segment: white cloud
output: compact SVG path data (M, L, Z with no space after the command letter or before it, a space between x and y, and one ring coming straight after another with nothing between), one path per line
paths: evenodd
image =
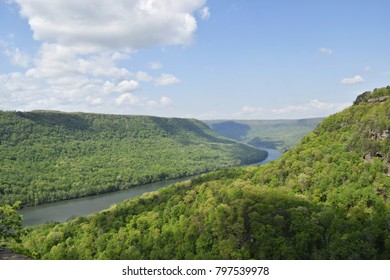
M154 100L151 100L147 102L148 107L154 109L152 108L156 108L159 107L159 103L158 102Z
M135 1L121 0L78 1L26 0L13 0L21 6L20 14L28 20L36 40L55 42L67 46L80 53L93 53L98 51L115 49L126 51L160 45L180 44L185 45L191 43L193 34L198 27L193 13L203 7L207 0L184 0L180 1L164 0L139 0Z
M129 79L133 74L126 68L120 68L115 65L115 60L118 59L119 54L117 53L111 54L105 53L80 57L75 54L70 48L57 44L44 43L41 46L35 58L33 67L26 71L26 76L37 79L40 79L49 84L58 84L61 80L68 79L74 79L87 81L93 78L101 78L118 81L119 80Z
M147 73L142 71L138 71L135 75L135 76L138 81L149 82L153 81L157 86L164 86L180 83L180 81L178 78L171 74L164 74L166 73L161 74L158 78L155 78L151 76Z
M151 100L145 96L141 96L135 95L133 91L139 89L139 82L135 80L124 80L117 82L110 80L88 78L82 75L66 75L62 78L54 76L54 78L45 76L44 78L35 76L28 72L29 75L18 72L0 75L0 105L2 110L20 110L49 109L69 111L85 111L115 113L132 113L136 112L140 113L152 107L157 108L163 108L171 106L174 102L168 97L162 97L156 101Z
M116 91L124 93L123 92L135 91L134 90L139 88L139 83L137 81L133 80L123 80L123 81L119 83L116 87Z
M113 82L109 81L105 81L103 85L102 86L102 91L104 95L108 95L114 91L115 90L115 86Z
M23 51L22 51L17 47L15 47L12 41L14 36L12 33L7 36L7 40L2 40L0 37L0 47L3 49L2 54L9 58L12 64L18 66L25 68L29 67L32 59L31 59L30 55Z
M30 65L31 59L28 54L24 53L19 50L19 48L15 48L13 49L5 49L3 53L8 57L11 59L11 63L15 65L20 66L26 68Z
M148 101L147 104L151 109L158 108L162 108L171 106L173 103L172 99L168 97L162 96L159 101L151 100Z
M102 98L100 97L94 98L90 96L89 95L86 99L87 102L92 105L95 106L103 105L103 103L104 103Z
M235 113L232 115L236 118L256 118L260 117L263 118L263 114L266 113L266 109L262 107L257 107L246 105L244 105L241 109L241 110ZM208 114L204 114L200 117L203 118L207 117L210 118L232 118L227 114L218 113L214 111Z
M143 71L138 71L135 76L138 81L148 82L152 80L153 78L147 73Z
M161 62L157 61L152 61L154 62L149 62L149 68L152 70L157 70L162 68L162 66Z
M346 108L352 104L348 103L328 103L320 101L317 98L306 103L294 105L290 105L285 107L276 109L272 109L271 112L275 117L282 118L293 119L313 117L322 117L330 115L340 111Z
M211 14L209 9L210 8L206 6L201 9L199 11L200 16L202 20L207 20L209 19Z
M323 102L317 99L313 99L308 102L300 104L290 105L283 107L277 108L273 108L250 106L246 105L241 108L241 110L233 114L236 118L243 119L269 119L270 117L273 119L296 119L314 117L323 117L340 111L346 108L352 104L348 103L331 103ZM224 115L219 114L213 117L221 118Z
M337 111L346 108L349 104L328 103L322 102L317 99L313 99L315 100L312 100L307 103L296 105L291 105L283 108L277 109L273 109L272 112L286 114L296 112L322 111L324 112Z
M35 108L32 106L36 105L38 100L42 100L47 99L49 93L47 89L41 87L40 82L35 79L25 76L23 73L17 72L13 73L0 75L0 103L1 109L12 110L29 110Z
M40 89L40 85L34 80L27 77L21 73L17 72L6 74L0 76L0 94L1 96L5 96L7 95L16 97L19 93L32 92L32 93L39 90Z
M163 73L159 78L155 80L156 85L163 86L175 84L180 82L180 80L178 78L171 74L167 74Z
M360 75L357 75L351 78L345 78L340 81L341 84L348 85L354 84L361 83L365 81Z
M171 99L168 97L163 96L162 98L161 96L160 103L163 107L164 107L172 105L173 103L172 99Z
M140 103L140 98L130 93L126 93L119 96L119 97L115 99L115 103L118 105L135 105Z
M136 105L140 108L147 106L148 101L154 102L145 96L137 96L132 92L142 87L142 82L153 82L157 85L171 85L181 81L172 74L162 74L155 78L142 71L132 71L122 66L124 61L137 54L137 49L157 46L178 45L187 45L191 43L193 35L197 28L197 23L194 15L204 6L206 0L184 0L180 1L164 0L136 0L132 1L122 0L113 1L109 0L88 1L12 0L20 6L20 14L27 19L33 33L34 39L41 41L40 49L31 58L10 43L6 45L1 41L0 46L13 63L26 68L26 72L11 73L0 76L0 103L4 109L16 110L51 109L72 111L77 110L89 111L89 106L99 106L104 110L121 110L126 105ZM156 102L159 107L169 106L173 103L170 98L164 97ZM154 61L149 64L149 69L156 70L163 68L161 62Z
M79 72L85 75L91 75L95 77L106 77L117 80L129 78L133 75L127 68L119 67L115 64L118 56L118 53L111 55L107 53L103 53L98 55L85 56L84 58L79 58L77 63L78 63L77 68Z
M243 106L243 107L241 111L241 113L248 114L256 114L264 111L264 109L260 107L253 107L247 105Z
M62 78L68 76L72 76L76 74L78 69L80 65L75 54L68 48L62 46L57 44L46 44L46 43L41 46L39 51L34 61L34 67L28 70L25 74L29 77L40 79L51 79Z
M326 55L331 55L333 52L333 50L329 48L321 48L320 47L319 52Z

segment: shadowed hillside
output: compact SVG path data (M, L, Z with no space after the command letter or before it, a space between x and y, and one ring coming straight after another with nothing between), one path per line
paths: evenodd
M20 112L0 112L0 204L12 204L16 201L21 201L23 205L33 205L114 191L152 182L197 174L226 167L262 161L267 153L219 136L214 133L204 124L197 120L140 116L109 115L77 113L65 113L50 111Z
M203 121L207 124L218 134L226 137L231 138L258 148L270 148L277 149L281 151L285 151L290 149L296 145L304 136L312 131L324 118L311 118L313 119L289 120L248 120L210 121Z

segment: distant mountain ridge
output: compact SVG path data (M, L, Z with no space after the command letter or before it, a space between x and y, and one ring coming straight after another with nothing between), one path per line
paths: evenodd
M282 151L288 150L295 146L304 136L312 131L324 118L311 118L307 119L287 120L209 120L203 121L218 134L253 146L259 148L273 148Z
M0 204L11 203L18 200L24 205L32 205L113 191L151 182L197 174L225 167L260 161L266 157L266 153L219 136L214 133L203 123L194 119L164 118L144 116L108 115L84 113L66 113L54 111L16 112L0 112Z
M55 223L27 229L21 244L9 244L14 250L34 258L51 259L304 259L364 259L390 259L390 97L390 86L365 93L354 105L323 120L314 131L305 136L300 143L277 160L265 165L221 169L124 202L88 217L79 217L62 224Z

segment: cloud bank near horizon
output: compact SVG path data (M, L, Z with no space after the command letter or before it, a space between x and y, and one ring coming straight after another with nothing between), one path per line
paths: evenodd
M33 38L41 43L37 52L32 54L24 53L12 43L11 39L7 41L2 40L3 52L13 64L23 68L22 71L0 75L0 101L7 101L9 109L28 110L40 108L48 108L68 111L81 110L87 111L92 110L103 111L107 106L120 113L125 113L135 108L161 108L170 106L174 103L169 96L149 96L142 91L143 84L151 83L155 86L168 86L180 83L180 79L173 74L164 72L150 74L142 69L133 69L121 65L131 63L131 57L137 55L138 49L175 45L189 46L193 41L193 36L197 29L197 14L204 20L210 15L209 9L205 6L206 0L185 0L181 1L163 0L140 0L132 1L120 0L116 1L104 0L95 1L11 0L6 3L19 5L19 15L27 20L32 30ZM160 62L150 61L150 70L156 72L163 68Z

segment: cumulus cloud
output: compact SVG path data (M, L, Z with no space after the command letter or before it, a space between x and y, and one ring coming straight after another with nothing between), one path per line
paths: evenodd
M322 102L317 99L315 99L306 103L297 105L291 105L283 108L277 109L273 109L272 112L277 113L287 114L295 112L303 112L320 111L325 112L338 111L347 107L349 104L328 103Z
M40 89L40 85L35 80L28 77L18 72L8 74L0 75L0 86L1 84L0 90L1 96L17 97L22 94L27 92L36 93Z
M28 54L22 52L19 48L10 49L6 48L3 53L8 57L11 59L11 63L15 65L27 68L30 64L31 59Z
M75 74L79 66L76 55L67 48L60 45L54 44L48 44L44 43L41 47L34 61L34 67L28 70L25 74L29 77L36 78L61 78L65 76L69 76Z
M29 67L30 64L32 59L31 59L30 55L16 47L14 45L12 42L13 36L11 33L8 37L9 40L4 40L0 39L0 48L3 48L2 54L9 58L11 63L14 65L19 66L25 68Z
M178 78L171 74L167 74L163 73L160 77L155 80L156 85L163 86L175 84L180 82L180 80Z
M151 109L167 107L171 106L173 103L172 99L168 97L162 96L159 101L151 100L147 102L147 104Z
M121 60L129 58L116 52L112 54L108 53L103 53L87 56L82 57L84 58L78 58L77 61L78 65L77 66L79 71L84 74L91 75L95 77L107 77L116 80L125 79L130 77L134 74L127 69L123 67L119 67L116 65L116 61L119 60L119 56L123 57Z
M126 93L121 95L115 99L115 103L118 105L134 105L139 103L140 102L140 98L130 93Z
M329 48L321 48L320 47L319 52L326 55L331 55L333 52L333 50Z
M197 28L197 23L194 15L204 6L206 0L184 0L180 1L164 0L116 0L77 1L43 0L7 0L7 3L17 3L20 8L20 15L27 19L33 33L34 39L41 42L39 49L33 56L29 57L19 48L9 45L1 45L4 54L15 64L26 68L25 72L5 74L0 76L0 101L5 109L27 110L40 108L62 110L88 110L90 105L115 110L115 106L147 106L148 98L141 95L143 91L133 92L141 88L143 82L153 82L156 86L171 85L181 81L172 74L162 74L154 78L144 71L131 71L122 65L134 55L138 49L157 46L178 45L187 45L191 43L193 35ZM157 101L158 106L168 106L173 101L167 97ZM159 60L149 64L149 69L156 70L163 68Z
M100 97L92 98L94 97L88 96L87 95L86 101L91 105L95 106L102 105L104 103L102 98Z
M121 0L75 1L31 0L13 0L21 6L20 14L28 20L36 40L55 42L70 47L79 52L84 53L115 49L126 50L134 50L159 45L181 44L186 45L191 43L193 34L198 25L192 13L204 6L206 0L184 0L180 1L162 0L139 0L135 1Z
M142 71L138 71L135 76L138 81L148 82L152 80L153 78L146 72Z
M161 96L160 103L163 107L172 105L173 101L168 97L163 96L162 98Z
M274 118L287 119L294 119L310 117L315 117L313 116L321 117L329 115L335 113L344 109L352 104L346 103L331 103L323 102L317 99L313 99L305 103L292 105L287 106L274 109L269 109L265 107L248 106L248 105L243 106L239 112L235 113L236 117L245 119L249 118L266 119L270 116Z
M345 78L340 81L341 84L348 85L354 84L361 83L365 81L360 75L355 75L354 77L350 78Z
M202 20L207 20L209 19L211 14L209 9L210 8L206 6L204 7L201 9L200 9L199 13Z
M139 87L139 83L137 81L133 80L124 80L118 84L116 88L116 91L121 92L126 92L133 91Z
M165 73L161 74L158 78L150 76L147 72L142 71L138 71L135 75L135 76L138 81L149 82L153 81L156 86L165 86L172 85L178 83L180 83L180 80L172 74L167 74Z

